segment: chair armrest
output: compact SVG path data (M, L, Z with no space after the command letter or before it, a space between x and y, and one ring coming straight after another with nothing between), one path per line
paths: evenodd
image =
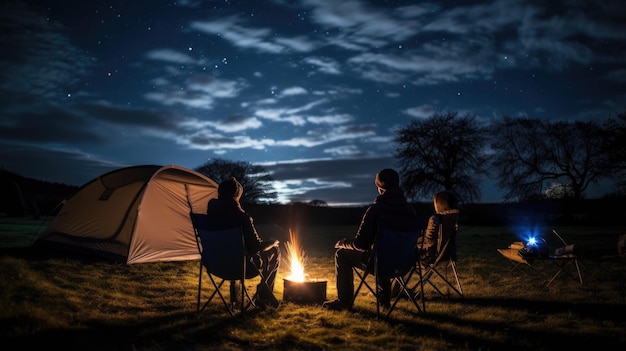
M278 240L274 240L274 241L263 242L261 245L261 250L259 251L267 251L273 248L273 247L277 247L279 246L279 242Z

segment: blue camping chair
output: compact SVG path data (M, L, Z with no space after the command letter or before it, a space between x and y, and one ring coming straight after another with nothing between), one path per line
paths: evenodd
M190 213L199 252L201 256L198 283L197 312L202 312L217 294L232 317L236 316L238 309L241 316L249 307L255 307L255 296L250 295L245 285L245 280L254 278L261 275L259 270L252 261L245 248L243 235L240 227L231 228L223 230L209 230L207 214ZM221 290L222 285L227 281L240 281L241 291L236 304L229 303L225 298ZM206 271L213 286L212 291L205 303L201 306L203 267Z
M419 230L411 231L401 231L388 228L379 228L365 271L355 267L353 269L360 281L353 296L352 307L360 289L364 286L376 297L376 310L377 318L380 318L382 301L377 290L378 282L383 279L388 279L399 288L398 294L394 296L384 318L388 318L396 306L401 297L406 297L414 305L418 312L425 312L424 300L419 304L415 294L410 293L407 287L415 273L419 274L421 272L413 269L418 259L416 248L417 240L420 234ZM367 281L369 275L374 275L374 286L370 285ZM418 297L424 297L421 293Z

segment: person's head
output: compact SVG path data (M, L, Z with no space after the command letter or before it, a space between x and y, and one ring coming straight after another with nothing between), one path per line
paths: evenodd
M382 170L376 174L375 183L378 188L380 194L383 194L387 189L400 188L399 175L395 170L387 168Z
M231 178L220 183L218 187L218 199L225 199L232 198L238 202L243 194L243 188L241 184L237 181L235 177L231 177Z
M453 192L447 191L442 191L434 194L433 199L434 208L436 213L442 213L451 210L458 209L457 197Z

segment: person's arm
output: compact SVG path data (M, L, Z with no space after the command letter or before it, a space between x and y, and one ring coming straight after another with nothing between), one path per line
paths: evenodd
M376 209L371 205L366 211L363 217L356 234L353 238L345 238L340 240L335 244L335 248L340 248L361 251L366 251L370 249L374 242L377 229L376 218Z
M254 225L252 217L245 212L241 212L239 216L240 218L240 222L244 238L245 245L248 252L252 254L256 253L262 250L263 246L263 241L258 234Z
M437 232L440 221L438 215L432 215L429 219L427 227L424 233L423 248L427 248L437 244L438 236L438 232Z

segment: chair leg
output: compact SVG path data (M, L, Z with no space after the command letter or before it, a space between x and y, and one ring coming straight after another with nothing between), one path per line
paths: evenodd
M400 293L396 295L385 316L387 319L395 308L398 302L404 294L416 308L417 312L425 312L425 307L424 302L422 297L422 306L419 305L414 295L410 293L408 289L407 284L411 279L414 273L414 270L411 270L408 274L406 278L404 278L401 276L394 278L394 281L396 281L400 287ZM419 296L423 297L423 293Z
M421 261L418 258L417 273L419 281L418 282L414 287L412 291L414 292L413 298L414 300L418 298L419 297L421 301L422 306L422 310L425 314L426 312L425 302L424 295L424 268ZM417 284L418 284L420 289L418 293L416 293L420 295L418 297L415 293L415 288L417 288Z
M456 288L453 287L453 288L462 298L463 294L463 293L459 278L457 273L456 266L455 262L452 262L452 268L454 276L456 283Z
M234 311L232 307L226 300L224 296L221 291L221 289L226 280L221 280L218 284L214 279L212 274L208 273L208 275L213 285L214 291L210 295L203 305L198 309L198 313L204 311L211 301L212 301L216 294L219 295L220 298L225 307L227 308L230 315L233 316L235 315Z
M359 283L357 287L354 292L352 299L349 304L349 308L351 309L358 294L363 286L366 286L371 293L376 297L377 295L375 291L366 281L366 279L369 275L368 271L367 270L363 271L363 274L357 269L353 267L353 270L359 279Z
M417 275L419 276L419 280L410 290L414 292L413 296L415 299L420 298L422 299L423 308L425 312L424 291L424 286L427 282L430 285L441 294L442 294L437 287L433 285L430 281L431 278L434 273L432 267L421 267L421 266L416 269L418 270ZM419 290L415 291L419 288Z
M435 271L444 281L448 287L448 294L447 294L449 297L449 290L450 288L460 296L462 297L463 295L462 289L459 281L455 263L452 260L449 265L445 267L446 271L445 270L446 276L444 277L437 271ZM455 282L454 281L455 284L448 279L448 274L450 270L451 270L454 276Z
M196 312L200 312L201 294L202 280L202 276L203 266L201 261L200 263L199 275L198 284L197 303L197 307Z
M428 277L424 281L436 290L439 295L444 296L450 296L450 289L454 290L459 296L463 296L462 288L458 276L455 265L453 262L450 265L445 267L445 275L436 268L438 267L431 267L427 273ZM447 294L445 293L431 281L432 274L436 274L446 285L447 289ZM454 285L448 277L448 271L451 269L455 280Z
M425 312L425 304L422 298L421 307L416 298L409 291L407 282L409 282L413 275L413 270L407 274L407 277L398 277L392 278L392 284L394 280L400 287L400 291L390 302L389 307L385 313L384 318L388 318L396 306L402 296L406 296L415 307L418 312ZM380 295L378 292L378 277L372 274L374 277L374 287L365 280L371 275L365 271L362 275L359 270L355 269L354 270L359 279L359 283L354 293L350 306L350 309L354 304L354 302L362 287L365 286L376 299L376 312L377 318L381 318L382 314L380 309L381 305ZM424 294L418 294L420 298ZM421 283L417 283L416 286L420 284Z
M582 286L583 282L580 266L578 260L579 259L566 259L561 264L557 264L558 268L557 272L547 281L546 286L549 286L562 272L578 280ZM575 266L577 275L571 273L566 270L566 266L571 263Z

